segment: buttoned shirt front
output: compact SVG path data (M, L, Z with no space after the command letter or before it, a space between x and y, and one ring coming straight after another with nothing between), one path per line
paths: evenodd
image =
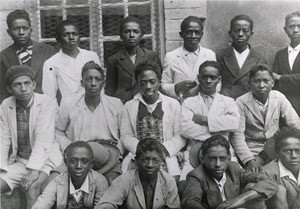
M266 100L265 104L263 104L255 98L254 99L255 101L257 106L260 111L260 112L264 119L265 121L265 115L266 117L267 110L269 103L269 99Z
M89 180L87 175L85 179L85 180L79 189L76 190L71 180L71 179L70 177L69 190L70 194L73 195L77 203L78 203L83 195L83 191L84 192L87 194L89 194Z
M200 46L197 47L199 48L195 51L193 52L187 51L183 46L183 52L185 56L184 57L186 62L191 68L192 69L196 63L197 58L200 52Z
M241 69L244 63L250 52L249 46L247 44L247 49L245 50L241 53L237 52L233 46L233 49L234 53L237 60L238 64L240 68Z
M217 184L221 194L223 202L224 201L228 200L227 199L224 191L224 186L226 182L226 175L227 174L223 173L223 176L221 180L219 181L214 178L213 178L214 180Z
M286 168L287 167L283 165L280 159L278 161L279 170L280 174L280 178L287 176L292 180L296 182L298 185L299 187L300 185L300 172L298 172L298 176L297 179L295 177L291 172L290 170Z
M299 54L300 48L300 44L299 44L294 48L292 48L289 44L288 49L288 56L290 68L291 70L293 67L293 65L298 54Z

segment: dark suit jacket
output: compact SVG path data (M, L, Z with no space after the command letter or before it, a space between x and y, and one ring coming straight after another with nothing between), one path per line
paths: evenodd
M34 78L37 84L35 91L35 92L40 93L42 93L42 74L43 70L42 70L44 62L49 58L56 52L55 48L49 45L33 41L33 51L31 63L31 67L35 72L35 78ZM1 83L0 96L1 102L6 98L10 95L9 94L6 89L6 84L4 79L5 77L6 72L10 66L19 65L21 64L16 53L17 49L16 49L15 45L12 45L2 51L1 52L0 56L1 76Z
M250 52L243 65L241 70L239 66L233 50L232 45L224 50L221 54L216 57L221 66L222 83L221 94L226 95L224 96L229 96L235 99L244 94L250 91L249 84L249 77L251 68L259 64L267 64L266 59L257 51L251 48L250 47Z
M217 207L223 202L220 191L218 187L211 174L208 173L204 165L200 165L195 169L190 172L187 177L186 185L182 197L182 208L187 209L212 209ZM249 183L256 183L251 189L259 193L264 195L269 198L276 192L277 188L275 181L268 179L265 175L258 173L254 173L248 172L240 168L239 164L234 162L229 162L228 168L225 173L226 175L226 182L224 186L224 191L227 199L230 200L236 198L241 192L244 187Z
M161 63L158 55L156 52L152 51L139 47L136 56L135 65L133 64L127 51L123 49L112 56L108 58L107 65L107 71L106 80L105 93L110 96L114 96L120 98L123 103L132 99L135 94L139 92L139 90L136 84L136 80L134 78L134 69L136 65L142 62L149 60L156 62L161 68Z
M281 75L282 75L280 79L276 84L274 88L278 90L284 94L291 103L294 108L298 114L299 116L300 114L300 52L297 56L293 66L293 69L290 68L288 57L288 52L287 48L286 48L277 52L275 58L273 69L273 71Z

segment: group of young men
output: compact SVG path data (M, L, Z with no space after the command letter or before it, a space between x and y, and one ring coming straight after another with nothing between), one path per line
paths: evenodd
M32 41L30 37L32 29L28 13L22 10L16 10L7 16L8 33L15 43L1 52L1 78L6 79L1 84L0 122L1 126L1 194L8 193L19 187L26 192L27 208L98 208L219 208L300 208L300 129L299 107L300 73L300 12L291 13L286 18L285 31L291 40L289 47L280 51L276 55L273 70L268 66L264 57L247 43L253 34L253 20L245 15L238 15L231 20L229 33L232 38L232 45L216 56L214 52L201 46L200 42L203 35L203 20L192 15L183 20L179 34L183 41L183 46L167 53L162 66L157 53L143 48L140 44L143 34L143 28L139 19L130 16L123 19L120 26L120 35L125 47L107 60L107 70L102 69L97 53L79 48L80 36L77 25L68 19L57 25L56 38L61 48L58 52L53 47Z

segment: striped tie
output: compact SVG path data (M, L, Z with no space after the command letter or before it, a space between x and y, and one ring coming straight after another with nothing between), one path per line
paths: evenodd
M31 60L33 51L33 46L29 46L26 48L21 48L19 51L18 49L16 53L19 58L19 61L20 59L22 65L25 64L29 64L26 62L29 62Z

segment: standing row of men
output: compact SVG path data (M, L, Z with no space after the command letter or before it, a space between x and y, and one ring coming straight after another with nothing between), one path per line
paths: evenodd
M232 20L230 33L233 38L233 46L231 50L240 69L234 73L228 69L227 79L231 84L226 83L226 69L221 67L230 63L223 55L224 62L206 61L216 59L212 51L199 46L203 31L202 21L195 17L188 17L182 22L180 34L184 41L184 46L167 54L162 74L157 54L139 47L139 41L143 34L140 21L133 17L125 18L121 25L121 37L125 44L125 49L111 58L107 73L106 91L126 102L124 110L119 99L106 96L102 91L105 79L97 54L78 48L80 36L76 25L69 21L64 21L58 26L57 39L61 44L62 49L45 62L43 69L42 90L52 98L42 95L44 101L38 102L40 95L32 93L36 85L34 79L36 75L29 66L34 54L30 49L30 21L24 12L17 11L8 16L8 25L14 25L16 33L16 40L22 43L29 33L29 42L20 49L23 53L14 53L20 61L27 57L22 66L10 67L5 76L8 92L14 95L1 103L1 126L6 134L1 137L1 152L4 158L1 164L1 192L9 191L20 184L28 192L28 207L30 208L39 194L40 187L50 170L62 164L62 155L58 153L59 149L68 156L67 147L75 141L94 141L102 147L92 146L96 155L106 143L118 148L116 163L108 169L105 176L109 184L122 173L120 159L124 152L123 146L128 153L122 164L124 172L137 166L140 171L144 166L151 167L144 172L157 174L161 163L155 165L153 155L147 157L151 149L138 153L138 143L150 138L159 142L160 148L166 158L162 167L176 179L185 180L187 173L193 169L189 159L190 150L196 141L204 141L214 135L223 136L230 141L241 164L249 170L256 171L269 161L263 147L266 140L273 137L280 128L280 123L292 127L300 127L299 117L288 100L279 92L271 90L278 75L271 72L268 66L262 65L252 57L247 41L252 34L253 22L249 17L241 15ZM147 208L152 208L158 179L140 177L145 198L141 204L146 204ZM74 187L75 191L65 199L69 207L86 201L84 195L77 195L76 190L88 191L81 187L87 178L87 171L80 184L72 181L75 177L71 178L70 189ZM287 17L287 25L293 25L293 37L297 38L300 19L297 12ZM55 118L56 104L51 104L59 89L63 99L58 113ZM85 161L76 157L67 167L70 172L72 162L78 161L74 173L82 176L81 168ZM234 102L234 94L244 88L234 86L245 86L249 84L250 88ZM42 162L38 168L31 166L30 162L38 153ZM53 111L51 117L45 117L46 105L51 105ZM182 155L178 152L187 145L182 166L178 160ZM40 141L43 134L51 132L47 140ZM106 161L98 163L98 170L107 165ZM162 80L162 92L174 98L163 95L158 91ZM221 94L217 93L221 79L222 83ZM243 67L250 63L254 64L248 69ZM187 185L182 184L183 196ZM124 197L134 195L125 191ZM33 115L34 105L39 107ZM9 156L9 146L12 145L12 152ZM177 204L178 196L171 202ZM159 160L164 159L158 151ZM229 74L237 80L228 78ZM182 108L177 100L183 102ZM102 155L97 161L103 161ZM254 59L248 63L249 57ZM122 184L117 183L115 189ZM54 134L54 118L55 122L55 137ZM35 125L36 121L43 123ZM125 63L130 64L127 68Z

